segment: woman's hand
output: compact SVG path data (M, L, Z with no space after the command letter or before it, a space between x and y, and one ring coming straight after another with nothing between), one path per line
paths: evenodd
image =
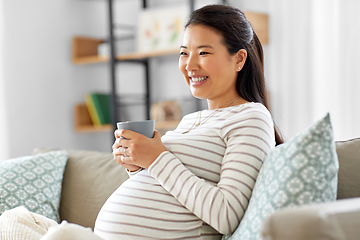
M116 161L125 167L130 171L135 171L141 167L148 168L162 152L167 151L166 147L164 145L161 140L161 137L159 132L155 130L153 138L148 138L141 134L128 130L116 130L115 133L116 140L113 146L113 154Z
M113 151L112 153L114 157L115 161L121 165L129 171L132 172L137 170L142 167L131 164L127 164L122 161L122 160L124 157L124 150L127 150L120 145L118 139L120 138L116 136L116 132L115 130L115 135L116 139L112 147Z

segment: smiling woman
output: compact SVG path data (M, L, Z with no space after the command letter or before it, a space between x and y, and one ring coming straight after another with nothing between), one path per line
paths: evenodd
M132 236L128 239L145 238L149 237L165 239L220 239L222 234L233 232L240 222L249 200L257 175L266 156L275 145L275 133L272 118L267 107L263 68L262 47L250 24L240 10L228 6L212 5L199 9L192 13L186 26L179 59L179 68L194 97L207 100L209 109L190 114L184 117L176 129L167 133L161 138L157 131L152 140L127 130L119 130L115 132L116 140L113 146L114 159L130 171L131 178L116 190L104 205L98 216L94 232L105 239ZM276 144L281 143L281 139L277 138Z

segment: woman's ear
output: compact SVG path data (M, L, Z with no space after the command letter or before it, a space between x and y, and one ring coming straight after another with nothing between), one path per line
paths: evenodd
M247 51L244 49L240 49L236 54L236 67L237 71L240 71L243 67L246 61L247 55Z

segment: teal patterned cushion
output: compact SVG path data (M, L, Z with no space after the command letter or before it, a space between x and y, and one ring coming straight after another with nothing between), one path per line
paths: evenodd
M32 212L45 216L60 223L59 210L63 173L68 158L67 151L56 151L37 155L12 159L4 161L0 161L0 215L6 210L12 209L19 206L23 206Z
M236 240L256 240L260 239L260 232L264 218L279 209L290 207L294 207L306 204L324 202L336 200L337 186L337 173L339 167L329 114L306 130L305 130L283 144L275 147L266 159L260 171L247 209L239 226L231 236L224 236L223 239Z

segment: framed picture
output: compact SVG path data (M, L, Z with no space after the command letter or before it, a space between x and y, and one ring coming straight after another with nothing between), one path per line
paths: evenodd
M137 41L137 51L142 52L154 51L169 50L173 50L180 47L182 41L184 25L187 18L189 14L189 7L186 6L182 7L163 8L151 9L146 9L140 13L138 26Z

